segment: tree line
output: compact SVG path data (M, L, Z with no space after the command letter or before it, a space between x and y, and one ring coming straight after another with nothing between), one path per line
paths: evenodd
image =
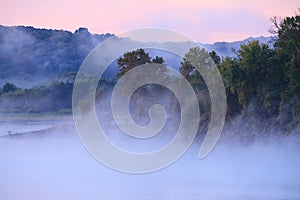
M236 52L236 57L220 57L215 51L209 52L199 47L191 48L185 55L181 63L180 72L190 83L193 87L199 99L199 103L202 114L201 118L202 122L208 122L210 115L210 108L209 93L205 83L199 72L196 70L191 61L195 58L200 57L206 58L206 54L210 56L215 65L219 70L224 82L227 96L227 119L230 120L238 118L241 120L249 120L254 119L254 123L259 122L264 122L264 128L280 127L284 131L288 131L300 125L300 15L284 18L282 21L277 18L273 18L274 29L271 31L276 34L277 38L273 47L266 44L262 44L258 41L252 41L247 44L242 44ZM126 53L118 60L119 68L118 78L134 66L150 63L152 58L141 49ZM156 86L157 94L159 94L159 86ZM161 58L159 63L164 63L163 57Z
M270 127L279 125L287 130L299 126L300 122L300 17L297 13L295 16L285 18L281 20L277 18L273 18L274 28L272 32L278 36L273 46L269 46L258 41L254 41L241 45L239 50L236 51L236 57L220 57L215 51L207 52L199 47L191 48L185 55L181 63L180 72L190 83L193 87L198 96L200 107L202 110L202 121L209 121L210 111L209 107L210 103L207 88L201 76L187 58L192 55L209 54L215 65L219 70L224 82L227 96L227 116L228 120L238 117L242 119L254 118L258 121L273 119L268 122ZM66 82L55 82L47 86L42 86L30 89L22 89L11 83L6 83L0 90L0 104L1 112L71 112L72 102L72 97L73 79ZM143 49L138 49L134 51L127 52L116 61L119 68L116 78L119 78L132 68L142 64L153 63L164 64L164 59L160 57L151 58L147 52ZM102 80L103 85L110 86L116 82L111 80ZM151 85L153 91L160 92L159 88L154 89ZM101 93L105 87L101 87L98 92Z

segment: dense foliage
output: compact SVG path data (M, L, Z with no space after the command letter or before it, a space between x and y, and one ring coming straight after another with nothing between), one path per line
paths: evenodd
M67 72L76 72L79 68L83 60L94 47L105 39L113 35L110 34L101 34L103 35L92 34L85 28L80 28L73 33L66 31L60 30L38 29L31 27L18 26L14 27L8 27L0 26L0 85L5 84L1 80L12 81L23 87L24 82L40 82L46 84L59 79L58 75ZM49 79L47 82L44 80Z
M287 131L300 125L300 16L296 15L282 20L273 20L277 39L272 47L254 40L246 44L242 44L236 52L236 57L221 57L214 51L208 53L219 70L225 85L227 96L227 115L229 120L237 117L241 119L255 119L255 121L268 121L268 127L278 126ZM1 53L11 51L12 57L0 58L1 76L13 75L17 73L30 74L35 74L34 69L24 65L35 65L43 68L46 74L61 72L67 77L67 81L54 82L47 86L41 86L30 89L19 88L13 83L5 83L0 90L0 112L70 112L72 104L71 100L74 75L79 66L79 62L91 49L97 43L110 35L92 35L85 29L80 29L73 34L68 32L59 32L48 30L36 32L30 27L22 28L30 33L30 37L24 35L18 48L13 48L8 44L0 48ZM180 72L193 86L199 98L203 121L208 121L210 114L207 88L201 76L195 69L193 65L188 61L191 56L208 54L205 49L196 47L189 49L181 63ZM116 76L120 77L129 70L138 65L149 63L165 63L162 57L151 58L143 48L131 52L127 52L117 60L119 70ZM14 56L18 56L20 51L26 52L27 48L37 49L34 55L29 55L21 61L14 62ZM57 64L44 59L47 55L67 59L71 63L62 65L57 58ZM101 80L104 85L109 86L113 85L115 81L107 80ZM13 41L13 35L8 38L3 38L3 33L0 42ZM53 40L52 46L44 45L43 40ZM61 51L54 53L51 49L61 45ZM72 45L72 51L66 51L67 45ZM162 89L157 87L151 90L158 92ZM103 85L98 92L104 91ZM12 34L19 34L12 29ZM151 86L141 93L145 93ZM0 32L4 30L0 28ZM11 59L8 63L7 59Z
M247 44L242 44L237 52L237 58L223 57L222 59L214 52L209 53L221 73L226 88L227 96L227 114L229 119L238 116L242 119L246 119L255 118L255 122L259 122L269 120L269 128L277 125L286 131L300 125L300 29L300 15L293 17L287 17L281 21L275 21L275 27L278 38L272 48L265 44L260 44L259 41L252 41ZM191 63L187 62L185 58L180 69L181 73L189 80L197 91L206 91L205 84L200 76ZM198 48L192 48L185 56L195 55L195 50L199 56L206 50Z
M144 49L137 49L137 50L129 52L127 52L121 57L117 60L118 68L119 66L119 71L116 76L119 78L123 75L128 71L134 67L137 66L150 63L157 63L161 64L165 62L164 61L162 57L156 56L156 57L152 59L149 55L149 53L146 53Z

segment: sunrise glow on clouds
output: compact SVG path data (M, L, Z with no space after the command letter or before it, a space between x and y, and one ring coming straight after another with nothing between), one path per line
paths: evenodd
M211 0L207 1L197 0L154 0L150 1L140 0L130 0L126 1L114 0L88 0L84 1L66 0L2 0L0 11L0 24L5 25L28 25L36 27L68 30L73 31L81 27L87 27L93 33L117 33L143 27L158 27L176 30L200 42L232 41L246 38L250 36L254 36L269 35L268 31L271 26L270 18L274 16L290 16L295 13L300 5L297 0L255 0L251 1L241 0Z

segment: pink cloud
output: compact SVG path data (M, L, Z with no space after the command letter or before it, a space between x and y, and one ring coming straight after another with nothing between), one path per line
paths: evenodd
M283 16L292 15L300 6L297 0L281 1L283 0L266 0L262 1L254 0L249 3L239 0L212 0L208 1L194 0L154 0L150 1L142 0L121 1L115 0L91 0L81 1L67 0L63 1L59 0L29 0L25 1L21 0L2 0L0 16L0 24L9 25L29 25L48 28L65 29L73 31L79 27L87 27L91 31L95 33L104 33L108 32L117 33L137 28L152 26L173 29L186 34L197 40L204 42L224 41L240 39L249 36L264 35L268 34L269 24L269 18L275 15Z

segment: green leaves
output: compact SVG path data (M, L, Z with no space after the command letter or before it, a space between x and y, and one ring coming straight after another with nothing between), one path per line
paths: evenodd
M119 78L123 75L128 71L133 68L137 66L149 63L155 63L162 64L165 62L163 58L163 57L156 56L155 58L151 59L151 56L150 58L149 53L146 53L144 49L141 48L134 51L124 53L124 55L117 60L118 68L119 66L119 71L116 76Z
M228 116L235 116L239 114L243 117L256 115L258 120L263 120L266 118L272 118L277 119L282 126L288 125L290 128L300 124L300 51L300 16L285 18L280 24L274 25L277 27L278 39L275 44L275 48L271 48L266 44L260 44L259 41L253 41L246 44L242 44L237 52L237 58L231 58L229 57L221 58L213 51L209 53L210 57L217 66L222 76L226 88L228 105L227 106ZM199 63L205 66L205 60L207 60L208 53L203 49L196 47L190 49L186 54L181 64L180 72L192 85L199 94L206 88L203 79L195 69L193 62ZM255 101L254 110L249 106Z
M12 83L5 83L2 89L2 92L5 93L14 92L18 89L16 85Z

